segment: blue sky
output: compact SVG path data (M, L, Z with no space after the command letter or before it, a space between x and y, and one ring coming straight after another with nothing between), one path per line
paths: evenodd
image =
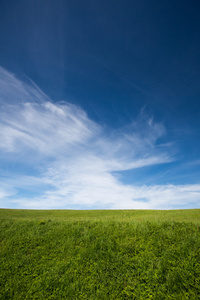
M155 209L200 208L200 37L200 1L150 1L76 0L12 1L1 0L0 5L0 208L66 209Z

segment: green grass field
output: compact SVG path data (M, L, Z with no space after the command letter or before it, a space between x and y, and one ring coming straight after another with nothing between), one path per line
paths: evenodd
M200 210L149 211L143 210L101 210L83 211L61 210L38 211L34 210L11 210L1 209L0 214L0 299L113 299L200 299Z

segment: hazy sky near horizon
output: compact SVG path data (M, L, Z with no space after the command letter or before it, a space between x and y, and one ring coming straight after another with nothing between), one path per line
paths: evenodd
M200 2L196 1L120 0L76 0L29 0L12 1L1 0L0 5L0 208L66 209L155 209L200 208Z

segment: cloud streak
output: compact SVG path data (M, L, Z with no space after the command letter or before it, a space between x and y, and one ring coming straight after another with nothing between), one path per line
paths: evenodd
M138 119L125 128L114 131L110 128L105 128L88 117L85 111L78 107L67 102L53 103L34 83L22 81L0 67L0 104L2 108L0 114L0 161L6 160L8 168L6 177L2 174L0 190L0 201L2 207L30 208L144 208L158 208L162 209L186 206L190 204L196 206L200 197L200 185L193 185L177 186L173 185L159 186L143 186L129 185L120 181L120 171L136 169L167 163L173 161L173 149L169 143L162 144L158 141L166 134L166 130L162 124L157 123L142 112ZM10 172L12 163L17 163L18 167L14 172ZM36 174L32 174L34 169Z

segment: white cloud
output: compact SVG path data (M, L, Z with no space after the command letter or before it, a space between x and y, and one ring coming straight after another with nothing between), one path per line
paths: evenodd
M83 143L87 140L98 130L96 125L86 117L85 113L82 110L67 103L64 105L55 105L49 102L42 102L41 104L31 103L18 104L6 107L8 108L1 117L0 132L0 137L1 141L0 148L4 149L5 151L16 152L23 150L35 150L40 154L56 156L65 151L71 146L75 146L76 144Z
M0 103L2 107L0 108L4 109L4 105L11 104L30 102L41 103L41 101L50 101L50 98L44 93L42 91L37 85L28 78L26 78L27 83L22 81L22 80L17 79L15 75L0 67Z
M126 128L116 131L101 126L88 118L87 114L80 108L67 102L53 103L34 83L24 83L5 70L0 67L0 103L2 107L0 114L0 155L6 157L9 166L10 161L14 161L20 164L27 164L27 168L31 167L37 169L38 175L23 174L19 176L17 172L10 171L10 178L4 178L1 182L8 185L0 193L1 207L9 206L27 208L164 208L181 207L188 204L197 205L200 198L200 185L194 185L176 186L172 185L160 186L141 186L127 185L121 182L117 172L165 163L173 160L171 144L159 144L159 139L165 135L166 131L163 125L155 122L144 114ZM26 190L27 197L19 193L22 189ZM6 192L12 187L15 192L10 194Z

